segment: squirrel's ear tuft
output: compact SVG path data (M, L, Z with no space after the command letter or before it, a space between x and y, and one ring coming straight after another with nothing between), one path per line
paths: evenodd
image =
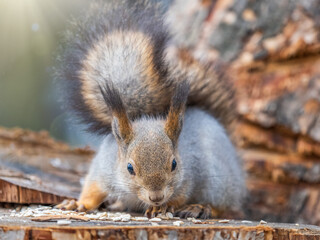
M183 121L184 113L189 91L189 85L187 81L183 81L176 86L174 94L171 101L171 105L168 114L165 125L165 131L166 133L173 143L175 146L177 142L183 125Z
M104 100L109 108L111 109L113 117L114 118L112 124L112 130L114 135L119 142L127 144L131 141L133 133L131 123L129 119L125 110L125 108L118 91L113 85L106 84L103 88L100 84L99 87Z

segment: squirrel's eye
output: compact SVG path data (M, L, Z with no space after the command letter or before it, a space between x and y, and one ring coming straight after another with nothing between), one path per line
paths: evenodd
M172 164L172 170L170 171L174 171L176 169L177 163L175 159L173 159Z
M127 167L128 171L131 175L135 175L135 173L133 167L131 163L128 163Z

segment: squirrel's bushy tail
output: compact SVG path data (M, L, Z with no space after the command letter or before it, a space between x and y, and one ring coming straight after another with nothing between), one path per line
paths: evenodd
M231 133L238 116L236 110L236 100L235 91L232 83L227 74L226 74L222 65L205 63L200 62L192 57L186 50L180 49L176 49L173 58L172 55L168 58L170 63L169 71L173 75L179 75L183 78L188 79L190 87L187 106L195 106L206 111L212 115Z
M181 51L179 58L176 62L171 62L167 56L167 49L170 38L169 29L163 21L163 8L156 1L140 0L136 1L130 0L117 0L107 1L95 0L92 4L92 8L86 12L84 16L72 22L70 31L66 32L64 45L58 58L59 66L57 70L57 77L67 84L64 90L69 109L74 110L91 131L102 134L110 132L112 121L112 110L107 105L99 87L105 85L114 86L121 98L129 120L136 119L143 115L167 115L170 105L170 101L175 91L176 86L183 81L188 81L190 86L189 96L187 102L187 106L198 106L215 116L227 129L235 118L234 99L232 86L214 69L200 64Z
M57 57L56 78L61 82L61 89L63 100L66 104L67 110L75 112L78 119L88 126L88 130L100 134L111 132L112 111L107 107L99 89L99 85L112 84L119 92L129 118L134 119L144 114L148 115L165 113L170 104L170 95L172 95L172 82L167 79L167 67L164 61L164 52L169 36L162 20L162 7L158 4L154 4L147 0L113 0L107 1L93 0L90 9L86 10L82 16L73 20L65 33L61 47Z

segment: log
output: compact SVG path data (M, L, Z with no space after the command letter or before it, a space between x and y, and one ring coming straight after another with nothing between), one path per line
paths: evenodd
M295 150L302 154L319 156L320 128L320 30L319 22L320 16L319 1L292 1L288 0L282 1L271 0L253 1L244 0L236 1L226 1L222 0L210 1L176 0L168 14L172 30L179 33L175 39L175 48L183 49L201 63L221 61L227 66L229 74L233 79L239 97L237 110L243 121L251 123L272 132L290 135L288 144L281 146L281 151L292 152L292 141L298 142ZM245 135L251 137L250 132ZM271 146L265 145L268 149Z
M319 186L309 186L304 184L290 185L261 180L256 178L252 178L247 181L247 185L250 195L244 205L244 215L246 219L255 220L265 219L265 220L273 222L298 223L304 223L320 225L320 202L319 204L320 194Z
M316 239L320 237L320 227L308 225L285 224L250 222L244 222L232 220L221 224L218 220L210 220L195 224L188 220L184 220L184 224L180 226L173 226L174 220L161 221L158 225L152 226L151 222L147 221L137 223L133 221L127 222L93 221L82 221L72 220L68 226L61 226L54 222L34 222L27 218L17 218L7 217L0 222L0 238L3 239L89 239L182 239L296 239L294 240ZM5 212L0 211L0 215L4 216Z
M320 111L320 83L319 79L320 75L320 57L310 57L297 60L292 60L279 63L268 63L263 67L254 71L240 69L238 73L239 79L235 82L241 99L238 105L239 113L245 119L267 129L278 127L284 132L291 134L293 138L299 138L307 140L312 144L319 146L320 138L320 122L318 118ZM314 147L309 154L314 154L319 156L319 151Z
M48 133L44 132L35 133L31 131L18 129L8 130L0 127L0 202L27 204L35 203L44 204L56 204L66 198L77 198L81 190L80 179L84 176L89 165L94 151L87 149L72 149L67 145L56 141L49 137Z
M235 141L239 148L248 174L248 186L251 196L246 206L246 216L271 219L275 221L290 222L298 221L319 224L319 184L320 168L319 164L320 150L320 14L319 0L283 1L270 0L254 1L245 0L235 1L214 0L210 1L176 0L169 10L168 21L173 31L178 33L174 40L172 53L177 53L181 50L185 51L200 64L224 65L235 86L238 99L236 110L240 118L239 125L234 129Z
M271 153L270 151L266 151L254 149L252 150L247 149L240 152L244 160L244 164L246 172L252 176L257 178L271 181L277 183L283 183L292 185L300 183L312 186L316 186L320 184L320 163L315 163L317 159L309 158L308 161L300 156L296 154L285 154Z
M266 128L245 120L239 123L236 128L236 138L238 143L241 148L262 148L273 152L275 151L280 153L295 154L307 159L311 157L315 159L319 157L320 151L317 142L311 140L307 137L292 134L287 131L284 131L283 128L275 127Z

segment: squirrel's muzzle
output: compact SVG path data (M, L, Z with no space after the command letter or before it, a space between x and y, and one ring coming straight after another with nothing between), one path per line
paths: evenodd
M156 204L156 205L161 203L162 202L164 198L164 194L163 191L153 191L148 193L149 197L149 199L152 203Z

